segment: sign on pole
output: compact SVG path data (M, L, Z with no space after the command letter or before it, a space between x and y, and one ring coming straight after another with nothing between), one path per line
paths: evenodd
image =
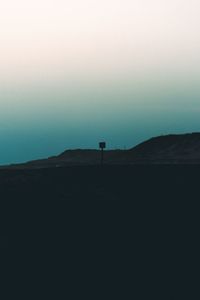
M99 143L99 147L101 150L101 163L103 166L104 158L104 150L106 147L106 142L101 142Z

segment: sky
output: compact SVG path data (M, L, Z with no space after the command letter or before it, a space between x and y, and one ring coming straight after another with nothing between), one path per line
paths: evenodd
M144 140L157 135L200 131L200 88L199 84L200 72L200 2L195 0L28 0L0 0L0 164L19 162L55 155L69 148L96 148L100 140L106 140L109 148L129 148Z

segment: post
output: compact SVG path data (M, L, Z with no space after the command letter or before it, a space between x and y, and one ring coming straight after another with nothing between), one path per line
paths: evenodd
M103 165L104 159L104 149L102 147L101 152L101 165Z
M101 165L103 165L104 161L104 150L106 147L106 143L105 142L101 142L99 143L99 147L101 150Z

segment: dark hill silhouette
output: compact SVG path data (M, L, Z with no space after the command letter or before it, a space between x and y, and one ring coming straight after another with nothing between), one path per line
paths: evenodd
M161 136L152 138L144 142L129 150L129 160L131 161L151 163L200 163L200 133L190 133L192 134L171 135Z
M0 170L0 210L2 245L6 245L20 249L26 249L27 246L33 249L46 245L50 248L55 247L60 250L63 246L64 251L72 246L76 257L73 261L80 255L87 263L87 269L89 260L85 260L86 254L90 257L93 250L95 255L92 261L93 267L96 257L95 246L99 251L98 258L104 253L107 257L109 243L113 244L109 258L120 248L120 252L114 259L114 266L123 252L123 264L129 248L131 259L137 246L139 250L134 256L137 261L140 254L139 269L145 256L153 262L153 270L155 266L155 259L151 260L154 254L156 259L160 253L158 264L171 253L176 260L187 243L192 250L192 256L196 248L199 224L199 182L200 166L191 163L200 163L200 134L188 134L184 135L172 135L153 138L129 150L105 151L105 167L100 167L100 150L68 150L55 157L10 167L5 167ZM181 248L176 251L177 255L174 256L175 246L182 237ZM180 258L180 266L187 255ZM191 247L191 235L195 245ZM127 266L131 262L128 256ZM173 260L169 257L167 264ZM167 251L162 253L161 247ZM186 235L188 235L188 241L186 244ZM178 164L184 161L184 165ZM173 270L174 265L169 269Z
M128 150L108 150L104 152L104 158L105 164L118 164L122 165L131 164L200 164L200 133L192 133L190 134L170 135L155 137L148 140ZM96 165L100 164L101 154L99 150L85 149L76 149L74 150L67 150L57 156L50 157L46 159L31 161L23 164L11 165L10 168L40 168L53 167L89 165Z

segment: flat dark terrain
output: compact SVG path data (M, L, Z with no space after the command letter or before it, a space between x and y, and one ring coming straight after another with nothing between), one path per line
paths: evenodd
M166 229L178 228L182 230L189 223L197 228L198 224L200 189L200 165L160 165L108 166L90 166L53 168L29 170L0 170L1 227L2 231L1 236L10 236L11 241L21 236L21 243L43 243L50 234L61 243L65 243L70 232L83 231L95 236L100 228L108 234L110 230L119 234L134 234L151 231L163 235ZM37 241L37 234L44 237ZM32 233L35 238L31 239Z
M0 170L0 191L1 201L17 201L24 200L28 203L39 201L44 202L62 200L66 203L70 201L85 201L90 200L95 202L104 200L108 201L114 200L137 202L141 199L146 202L150 201L154 197L161 202L165 200L170 201L180 200L182 197L190 199L195 199L198 195L199 191L200 169L200 165L155 165L107 166L74 166L55 168L33 169L18 169L20 170L4 169Z
M148 295L158 295L157 299L180 299L179 292L184 289L182 279L186 276L199 272L196 263L199 256L200 174L200 165L147 165L125 166L108 166L91 166L14 170L0 170L1 235L4 239L4 251L12 252L21 269L21 262L26 266L24 273L34 270L34 275L40 276L43 285L44 274L57 278L59 287L61 281L67 289L72 286L74 299L79 299L79 293L93 295L90 299L99 299L98 294L102 295L101 299L112 299L113 291L118 295L119 299L148 299ZM169 285L176 288L176 293L169 290ZM129 295L135 295L137 288L139 294L135 298ZM57 297L59 289L56 285L55 293ZM186 299L191 297L191 288ZM6 237L8 247L5 246ZM196 277L197 287L199 283ZM196 299L194 293L192 298Z

